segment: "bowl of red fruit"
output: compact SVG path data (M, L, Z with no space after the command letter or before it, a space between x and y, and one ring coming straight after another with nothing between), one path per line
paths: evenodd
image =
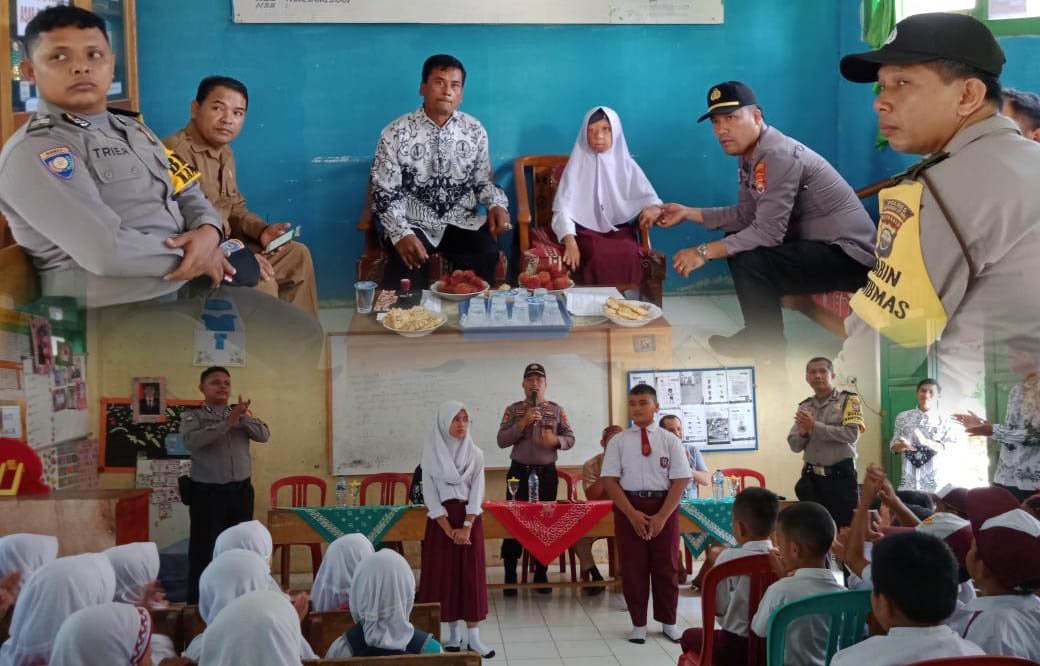
M431 287L431 291L445 300L456 301L466 300L482 292L488 288L488 283L479 277L471 270L456 270L452 273L444 275L435 283Z
M546 289L549 293L558 294L568 289L572 288L575 284L564 271L552 266L549 270L535 273L521 273L519 276L519 285L527 289L534 290L540 288Z

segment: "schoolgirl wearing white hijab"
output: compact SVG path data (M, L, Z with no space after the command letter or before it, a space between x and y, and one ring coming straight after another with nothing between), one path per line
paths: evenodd
M256 591L240 596L225 607L207 628L202 646L200 664L210 666L301 666L299 646L303 639L298 614L284 593L273 591Z
M642 280L641 256L643 252L633 220L653 222L660 216L662 202L642 170L630 155L619 116L610 107L596 106L586 113L554 199L552 229L565 248L563 262L574 271L581 267L583 283L606 285L639 284Z
M339 537L330 544L327 549L311 589L311 607L316 613L346 609L349 603L349 595L358 565L366 558L375 552L372 544L363 534L353 533Z
M481 517L485 486L483 453L474 443L469 433L469 416L463 404L450 400L439 407L435 424L426 436L422 457L422 481L428 520L422 545L422 565L417 602L436 602L440 604L442 621L449 623L450 633L444 647L448 651L457 651L467 645L485 658L492 658L495 652L480 641L478 625L488 614L484 536ZM463 624L468 630L464 635Z
M109 560L115 573L116 581L115 602L133 605L144 604L149 610L169 607L160 587L155 587L148 599L144 598L145 590L159 578L160 561L157 545L152 542L137 542L108 548L103 553ZM153 660L157 663L166 657L177 657L175 647L170 637L160 634L151 634L150 649Z
M233 549L243 549L255 552L269 564L271 560L273 551L273 542L269 530L258 520L252 520L237 524L224 530L216 539L213 552L213 558L218 557L221 553Z
M62 625L55 638L53 651L47 666L149 666L153 663L150 649L151 621L148 612L143 608L124 603L113 602L81 609L72 614Z
M350 593L350 612L356 624L330 646L326 658L342 658L356 656L383 656L408 654L441 653L441 645L434 637L414 627L410 621L416 587L414 575L408 562L396 552L386 549L365 558L358 566Z
M39 568L26 583L15 606L9 637L0 649L0 666L35 666L49 661L55 637L61 625L72 613L83 608L111 602L115 591L115 574L109 561L103 554L82 554L53 560Z
M28 580L32 573L45 564L54 560L57 556L59 545L57 538L52 536L24 533L16 533L0 537L0 581L13 573L19 572L21 576L20 582L11 590L15 595Z

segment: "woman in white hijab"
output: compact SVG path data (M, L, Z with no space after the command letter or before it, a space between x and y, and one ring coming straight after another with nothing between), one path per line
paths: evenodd
M417 602L438 602L441 608L441 620L449 625L450 633L445 645L446 651L457 651L467 645L485 658L492 658L495 652L480 641L478 624L487 617L488 609L485 562L485 545L481 517L485 486L483 453L474 443L469 433L469 416L463 404L450 400L439 407L435 424L426 437L422 457L422 481L428 520L422 546L422 566Z
M152 662L149 639L151 634L151 621L148 612L143 608L124 603L107 603L78 610L63 623L55 638L53 651L47 666L151 666Z
M416 586L414 575L408 562L396 552L386 549L365 558L357 567L350 595L352 616L356 624L330 646L326 658L343 658L355 656L385 656L403 654L441 653L441 646L434 637L412 626L410 616L414 603Z
M256 591L237 598L225 607L206 631L199 663L208 666L300 666L299 644L303 641L299 616L286 596L277 591Z
M616 112L608 107L598 106L587 111L561 179L553 205L552 229L565 249L563 262L574 271L581 267L583 284L604 285L640 284L642 280L641 255L643 251L634 221L651 223L661 215L661 202L649 181L629 152L620 120Z
M52 536L24 533L15 533L0 538L0 581L16 572L20 574L20 582L15 584L11 592L16 595L32 574L43 565L54 560L57 556L59 545L57 538Z
M237 524L224 530L217 538L214 545L213 558L218 557L221 553L233 549L243 549L253 551L259 555L270 565L273 549L272 537L266 527L257 519Z
M152 542L137 542L114 547L103 551L113 568L116 578L116 590L114 600L121 603L134 604L140 603L146 587L158 579L160 563L157 545ZM168 604L162 604L157 607L164 607Z
M316 612L323 612L341 610L348 608L350 590L357 568L361 561L375 552L372 543L361 533L352 533L340 537L331 543L327 549L311 589L311 607Z
M24 586L15 607L9 637L0 649L0 666L32 666L49 662L54 639L61 625L72 613L83 608L111 602L115 591L115 574L107 558L100 554L83 554L74 556L59 558L40 567Z

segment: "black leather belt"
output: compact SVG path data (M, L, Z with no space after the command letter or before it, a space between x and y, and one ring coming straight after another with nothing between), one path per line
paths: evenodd
M850 458L829 466L805 463L802 472L802 476L813 475L822 477L843 476L855 476L855 467Z
M668 496L668 491L625 491L626 495L634 497L647 498L664 498Z

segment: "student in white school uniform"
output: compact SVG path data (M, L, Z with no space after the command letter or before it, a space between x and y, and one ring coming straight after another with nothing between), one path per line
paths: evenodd
M634 426L610 439L604 456L601 477L606 494L614 503L615 536L619 552L623 593L633 625L629 640L638 644L646 643L647 606L652 588L655 620L661 622L664 635L676 643L682 636L676 625L679 569L679 523L676 511L683 493L691 477L691 470L680 440L656 424L654 419L658 406L655 389L641 383L631 389L628 396L628 414Z
M777 572L784 576L766 590L751 624L751 631L764 638L772 612L780 606L809 596L845 590L827 566L826 559L835 536L835 524L826 508L816 502L800 501L779 512L775 556ZM827 618L811 616L793 621L787 632L784 666L824 666L828 633Z
M871 572L873 588L871 602L874 617L888 635L873 637L836 653L830 666L902 666L920 661L945 657L974 656L985 654L978 646L958 636L945 622L955 607L958 593L957 564L951 550L937 537L917 531L908 531L887 536L877 542L872 550Z
M316 612L323 612L349 609L349 595L356 571L361 561L374 553L374 547L365 535L358 533L351 533L337 538L328 546L311 589L311 608Z
M298 615L286 595L275 591L256 591L237 598L224 608L212 624L207 627L199 664L211 666L300 666L299 645L303 639Z
M734 537L739 546L735 548L724 548L719 554L713 566L745 557L769 553L774 549L770 536L775 528L779 507L777 495L764 488L750 486L737 495L734 501L732 523ZM747 576L727 578L718 585L716 596L716 613L720 618L720 629L715 631L713 659L715 666L744 666L747 662L747 644L750 582ZM681 644L684 652L699 652L702 640L703 628L690 628L683 633Z
M1040 598L1035 594L1040 587L1040 521L1018 506L1018 500L1003 488L992 487L969 490L967 508L975 535L974 543L967 556L967 566L980 593L979 597L966 606L974 613L964 634L965 638L977 644L989 655L1015 656L1040 661Z

